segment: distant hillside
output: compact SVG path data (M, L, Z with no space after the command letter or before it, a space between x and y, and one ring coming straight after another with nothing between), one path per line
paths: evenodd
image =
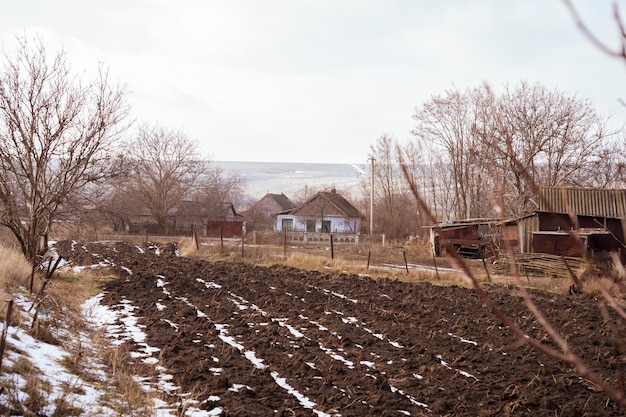
M337 189L350 190L354 194L358 194L358 186L360 179L365 173L365 165L341 164L333 163L329 164L317 163L282 163L258 162L213 161L213 163L226 171L234 171L239 173L245 181L246 194L256 198L260 198L267 193L283 193L290 197L303 189L305 185L314 190L336 187Z

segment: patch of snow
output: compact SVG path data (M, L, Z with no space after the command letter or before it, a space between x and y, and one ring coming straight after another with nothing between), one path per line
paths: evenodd
M201 283L204 284L206 288L215 289L219 289L223 287L219 284L212 282L208 282L200 278L197 278L196 281Z
M448 335L454 338L458 338L462 343L474 344L472 345L478 346L478 343L474 341L466 339L462 337L456 335L452 333L448 333Z

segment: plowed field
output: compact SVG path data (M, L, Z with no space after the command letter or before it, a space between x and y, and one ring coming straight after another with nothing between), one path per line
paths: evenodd
M97 243L86 245L63 241L56 246L60 254L75 265L107 264L120 278L107 284L102 302L114 309L126 309L130 306L147 336L146 342L126 341L135 352L153 346L152 357L172 376L171 383L200 401L200 408L226 416L405 416L506 416L616 416L624 414L589 382L582 380L571 368L519 344L506 328L490 314L471 289L348 275L326 274L283 267L258 267L240 263L210 263L176 256L173 248L138 247L123 243ZM572 296L537 292L532 294L538 305L593 369L610 379L617 377L611 328L605 326L596 302L586 295ZM491 287L490 296L532 336L542 338L544 333L513 288ZM140 356L135 361L145 364L151 362Z

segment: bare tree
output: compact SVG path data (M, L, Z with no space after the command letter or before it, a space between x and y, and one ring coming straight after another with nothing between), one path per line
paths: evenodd
M375 230L392 238L404 237L415 233L420 223L420 216L417 208L402 177L397 160L397 149L392 136L384 133L374 144L370 146L369 158L374 160L373 171L371 165L367 166L368 174L363 176L361 183L361 188L364 196L371 196L371 181L373 173L374 220ZM411 143L406 145L403 151L407 161L410 161L412 175L421 176L421 156L419 145Z
M483 106L491 100L491 91L483 87L462 92L457 89L447 90L443 96L435 96L413 115L417 125L412 133L421 144L422 148L433 154L429 159L436 159L446 163L438 167L450 170L451 186L453 190L452 203L446 204L452 207L454 217L477 217L484 215L482 203L484 202L485 182L488 178L486 165L482 154L483 150L477 126L486 124L482 119L486 116Z
M128 126L129 107L126 102L124 88L110 85L107 71L100 67L96 79L85 84L71 72L65 53L61 50L53 58L48 57L46 47L40 38L19 38L15 56L6 55L0 75L0 224L9 228L18 241L24 254L31 259L47 247L47 237L51 223L60 206L65 203L69 195L87 185L110 175L112 166L109 156L119 136Z
M543 84L522 82L519 87L512 89L508 87L489 107L491 115L479 133L484 149L483 159L489 162L494 180L503 183L505 189L510 190L504 197L505 206L509 209L508 215L519 215L529 213L537 208L538 198L534 184L549 185L596 185L596 173L592 169L608 143L610 135L605 129L606 121L601 119L589 101L555 90L548 90Z
M498 215L489 203L494 189L505 190L503 197L508 216L527 214L537 208L538 190L534 184L549 185L590 185L607 184L606 178L599 178L597 169L601 166L612 170L614 176L619 175L619 166L605 159L614 133L606 131L606 121L600 117L589 102L556 90L549 90L540 83L530 85L524 81L517 88L507 87L502 94L496 95L488 85L462 92L455 90L448 91L444 97L435 97L415 114L417 125L413 133L427 151L446 156L440 167L452 181L453 192L451 205L455 217L493 217ZM444 192L446 184L442 184L439 190Z
M600 185L615 187L622 187L626 186L626 169L623 161L626 160L626 155L624 149L626 138L623 131L619 140L604 149L597 159L592 169L600 179ZM617 2L613 2L613 23L618 34L619 46L612 46L598 37L587 25L571 0L562 0L580 31L585 35L592 44L602 52L609 56L616 58L626 64L626 28ZM622 105L626 106L626 102L620 98Z
M297 207L303 204L319 191L323 190L315 186L311 186L307 184L304 184L303 187L298 190L296 190L290 198L293 203Z
M199 202L205 207L209 217L214 216L222 206L222 203L228 202L233 204L238 200L242 193L244 185L244 180L238 172L225 170L220 167L209 165L205 173L199 178L198 183L197 190L193 196L193 199Z
M394 204L398 193L397 187L399 176L398 167L394 153L395 146L392 137L387 134L383 134L370 149L369 158L373 158L375 162L374 177L374 199L376 207L374 220L375 230L381 231L390 236L397 236L397 228L398 218Z
M200 154L198 141L187 136L183 131L156 125L142 124L139 128L138 133L129 145L126 161L129 166L129 179L125 187L125 195L132 195L140 202L140 206L146 208L160 228L164 228L169 214L185 198L189 198L198 193L201 177L207 173L209 166L209 159Z

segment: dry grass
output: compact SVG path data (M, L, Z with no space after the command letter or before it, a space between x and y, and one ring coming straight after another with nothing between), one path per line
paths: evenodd
M181 256L189 257L193 257L197 255L199 250L196 245L195 241L191 238L187 238L185 239L181 239L177 244Z
M0 245L0 289L4 291L6 296L6 290L16 288L21 285L25 285L29 282L32 266L17 249L12 248Z
M261 258L254 258L246 255L245 261L266 266L279 264L301 269L318 271L325 273L340 273L366 275L375 278L390 278L406 282L430 282L440 285L465 285L461 273L441 270L437 273L433 270L409 267L408 272L404 266L398 264L394 267L367 266L367 256L357 252L350 256L335 257L331 259L329 251L320 250L308 251L300 251L292 250L288 252L287 257L277 256L274 252L266 250Z
M289 246L285 249L282 245L245 245L245 257L241 257L241 247L231 242L226 243L223 252L218 242L201 244L199 252L191 244L191 239L181 242L182 247L190 247L189 251L181 250L181 254L191 253L190 257L212 261L223 261L236 260L264 266L285 265L297 268L328 273L342 273L366 275L376 278L390 278L408 282L429 282L436 285L457 285L469 288L473 286L462 273L449 271L449 258L437 258L438 270L430 269L421 269L410 265L408 273L405 268L403 254L406 254L409 264L419 264L421 260L431 259L429 247L421 240L416 240L410 245L361 245L335 246L335 259L331 259L330 248L298 248ZM487 285L516 286L516 282L511 274L497 272L488 264L484 265L481 260L465 260L478 281ZM571 278L536 275L521 276L523 285L528 288L537 289L550 292L567 293L571 282ZM368 253L374 259L388 259L394 266L367 266ZM594 284L589 284L585 289L586 293L598 294ZM583 271L573 271L579 276ZM608 280L604 282L611 286Z
M101 334L96 344L98 353L112 378L112 382L115 387L115 390L108 390L110 396L109 401L120 415L151 415L152 400L149 394L145 392L137 381L136 376L139 373L135 366L130 366L133 362L129 351L122 346L114 348L111 348L106 338ZM147 370L143 369L143 374Z
M17 249L0 244L0 321L4 321L6 316L7 306L7 301L13 298L11 294L21 286L26 286L29 281L32 269L31 265ZM20 323L21 319L19 312L14 311L12 316L11 325L16 325Z
M100 270L86 269L77 274L71 270L63 270L54 274L52 279L46 289L46 293L52 302L65 307L75 312L79 312L84 301L100 293L105 283L116 279L115 275Z

